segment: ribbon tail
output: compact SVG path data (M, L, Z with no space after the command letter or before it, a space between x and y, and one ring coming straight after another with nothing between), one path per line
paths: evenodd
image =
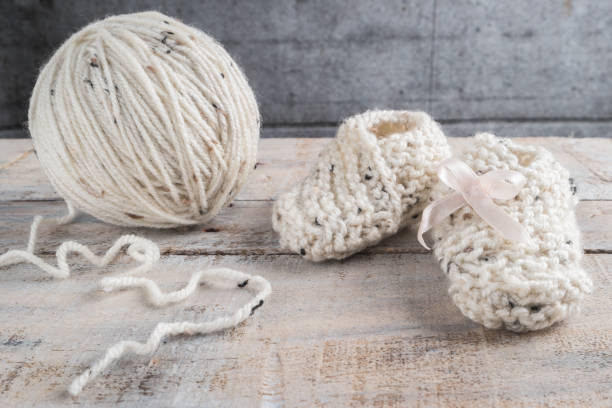
M507 239L518 242L530 243L530 238L528 233L521 225L494 203L492 199L488 197L483 197L476 200L470 200L469 204L480 217L499 232Z
M430 249L425 242L422 236L434 226L466 204L466 202L460 193L454 193L449 196L435 201L429 205L423 210L421 222L418 229L417 238L419 243L428 250Z

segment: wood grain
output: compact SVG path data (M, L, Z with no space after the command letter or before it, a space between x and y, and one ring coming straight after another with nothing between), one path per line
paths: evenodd
M272 200L280 193L289 189L307 174L321 149L330 141L326 138L292 138L290 139L260 139L257 166L243 190L238 196L237 200ZM612 139L596 138L543 138L519 138L513 139L519 142L543 146L551 151L555 156L570 172L576 183L580 200L601 200L612 199L612 167L609 160L612 155ZM40 167L34 154L23 155L32 148L31 141L26 139L0 140L0 201L33 200L55 200L59 199ZM457 153L469 146L470 138L453 138L448 141Z
M89 216L84 215L79 218L78 222L54 228L42 227L37 252L43 254L53 254L64 240L75 239L99 252L104 252L110 243L122 234L134 234L146 237L157 243L164 254L192 255L236 255L267 254L272 255L289 254L288 250L281 248L278 242L278 237L271 227L272 201L239 201L224 210L207 225L201 225L162 230L118 227L103 223ZM23 248L26 244L33 216L37 214L49 215L66 213L65 204L59 201L49 202L0 202L0 248ZM577 214L583 236L583 244L587 253L612 252L612 229L601 227L612 225L612 201L583 201L578 204ZM373 254L396 253L422 253L426 252L416 240L414 230L408 228L370 248L365 251Z
M185 281L193 270L219 264L263 275L270 280L275 290L268 303L250 320L234 330L215 335L169 339L150 357L128 357L90 385L76 401L68 398L64 390L73 377L99 356L110 344L123 339L144 339L158 321L205 320L233 309L246 298L240 291L220 292L202 288L198 296L180 305L155 310L147 306L138 292L126 291L109 295L95 290L96 280L127 266L122 262L106 271L77 263L73 278L63 281L47 279L31 266L17 266L4 270L0 278L3 294L0 305L4 317L0 329L0 395L2 400L27 405L60 405L77 402L85 406L276 406L298 407L381 406L537 407L552 406L603 406L612 401L612 320L608 318L612 305L612 287L608 273L612 265L612 255L587 255L585 265L595 282L595 293L586 300L582 315L542 332L520 335L502 331L488 331L464 318L446 295L446 279L429 255L415 254L375 255L360 254L344 262L313 264L292 256L166 256L151 275L169 289Z
M165 254L150 275L167 290L180 288L194 270L220 265L265 276L273 285L273 294L254 317L235 329L211 336L168 338L152 356L126 358L89 385L78 399L69 398L65 390L70 381L115 342L126 339L144 340L158 321L207 320L235 309L248 297L244 292L200 289L200 293L183 303L165 308L151 308L137 290L105 294L96 288L99 278L122 271L131 266L124 255L108 268L92 267L79 257L71 257L72 275L68 280L53 280L31 265L10 266L0 271L0 406L59 406L76 405L102 407L199 406L240 407L413 407L605 407L612 406L612 232L611 141L602 139L533 138L519 141L547 146L573 174L581 199L577 213L587 253L583 263L595 282L594 293L585 300L582 314L542 332L523 334L487 330L465 318L447 297L447 280L431 256L418 247L409 229L345 261L313 264L280 248L269 221L275 194L287 189L307 172L326 139L262 139L258 165L245 192L208 225L161 231L113 227L85 215L68 226L41 229L40 253L51 255L64 240L79 240L101 253L121 234L132 233L152 238ZM63 213L63 205L43 176L28 140L0 141L0 251L24 247L32 216ZM459 138L450 142L458 151L470 142Z
M502 137L534 137L538 135L547 135L557 137L592 138L612 138L612 120L590 120L582 118L570 119L541 120L535 119L523 119L519 120L498 118L484 119L448 120L436 118L444 127L445 134L449 137L470 137L479 132L487 131ZM261 134L261 138L328 137L333 137L337 128L337 124L285 124L277 125L264 123ZM11 139L29 138L29 133L24 127L20 126L15 128L0 130L0 139Z

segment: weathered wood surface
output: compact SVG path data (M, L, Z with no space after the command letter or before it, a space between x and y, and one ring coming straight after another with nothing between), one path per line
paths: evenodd
M290 139L259 139L258 165L236 200L272 200L280 193L287 190L305 176L316 159L318 153L329 140L322 138L294 138ZM610 159L612 155L612 139L600 138L586 139L540 137L542 138L515 138L516 141L540 145L550 150L571 173L578 187L578 197L583 200L599 200L612 198L612 167ZM0 201L35 200L55 200L59 199L40 167L29 139L0 140ZM470 144L470 138L453 138L448 140L454 151L459 152Z
M155 230L143 228L121 228L106 224L86 215L81 216L77 223L50 229L43 226L37 252L44 254L53 254L64 240L77 238L98 251L104 251L119 234L134 234L143 236L157 242L163 254L200 255L230 254L237 255L264 254L275 255L290 254L279 246L278 238L270 223L273 201L240 201L227 208L208 224L168 230ZM0 212L3 216L0 225L0 243L8 248L19 248L25 245L33 215L38 214L48 215L65 213L65 203L58 201L51 202L0 202ZM585 251L589 253L612 251L612 228L602 229L602 224L612 226L612 201L584 201L578 204L577 214L582 230ZM373 254L384 253L423 253L428 252L416 242L415 231L408 228L385 240L375 247L370 248L365 251Z
M612 129L612 78L609 73L612 62L612 2L576 0L506 1L452 0L421 1L417 0L308 0L280 1L258 0L241 1L213 0L110 0L94 2L71 0L54 1L14 0L0 3L0 129L17 129L26 119L27 104L39 67L70 34L90 22L108 15L154 8L177 17L206 31L222 42L243 67L258 96L265 124L335 123L343 117L374 107L424 109L438 119L461 121L472 130L483 128L475 120L505 121L518 119L541 125L540 131L545 131L549 122L562 122L574 128L578 135L598 136L601 129L610 136Z
M151 357L128 356L90 384L76 400L69 397L65 390L70 381L115 342L124 339L144 340L158 321L207 320L236 308L248 296L240 291L215 291L202 287L197 295L181 304L159 309L148 306L138 290L109 294L96 290L99 278L123 271L131 265L123 255L110 268L95 268L77 256L72 259L73 273L68 280L52 280L28 264L2 268L0 284L0 406L118 406L337 407L341 406L528 407L568 406L579 407L607 407L612 405L612 188L611 141L603 139L536 139L520 140L547 146L571 171L583 200L577 209L586 251L584 265L594 279L595 291L585 302L582 314L545 331L521 335L485 329L463 317L446 294L447 281L431 257L415 244L412 232L405 231L346 261L314 264L279 248L269 220L274 197L303 176L326 140L299 139L261 140L258 166L245 192L209 225L165 231L121 228L107 225L85 216L69 226L41 230L41 253L51 254L64 239L75 239L103 252L119 235L133 232L154 239L166 254L150 274L167 290L180 288L194 270L218 264L265 276L273 285L273 295L254 317L235 329L216 335L167 339ZM27 140L0 141L0 251L24 247L31 218L37 214L59 214L64 207L43 177ZM467 142L461 139L450 142L460 150Z
M341 263L312 264L294 256L166 257L151 276L168 288L186 280L194 269L219 264L266 276L274 286L274 294L250 321L229 332L208 336L175 338L163 343L151 357L129 356L88 386L76 401L66 395L65 386L112 343L126 338L145 339L158 321L207 320L245 301L243 292L217 292L202 288L199 295L182 304L157 310L143 304L141 293L129 291L109 295L95 291L95 281L125 265L106 271L78 264L73 278L63 281L46 279L31 266L13 266L0 274L2 322L0 330L0 396L9 405L72 405L77 402L85 406L230 406L234 407L449 406L477 407L610 406L612 375L612 288L609 271L612 266L612 255L587 255L585 264L596 283L595 294L586 300L582 316L542 332L523 335L485 329L465 319L446 295L446 279L428 255L403 254L395 255L359 255Z
M557 137L573 137L577 138L596 137L612 138L612 121L600 120L544 120L540 121L534 120L503 120L499 119L481 120L462 120L458 121L452 120L436 119L444 125L445 133L448 137L471 137L477 132L487 131L503 137L532 137L544 134ZM279 138L306 137L313 138L334 137L337 128L337 124L315 125L274 125L268 126L265 122L261 134L261 138ZM0 139L13 138L13 139L28 138L29 134L25 126L6 130L0 130Z

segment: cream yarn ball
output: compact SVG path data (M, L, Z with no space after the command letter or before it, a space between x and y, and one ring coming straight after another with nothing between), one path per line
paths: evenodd
M212 218L238 193L255 163L260 124L259 112L254 95L243 73L219 43L201 31L156 11L114 16L90 24L70 37L56 52L42 70L34 88L29 110L29 128L39 160L47 175L60 195L79 209L109 223L128 226L166 227L202 223Z

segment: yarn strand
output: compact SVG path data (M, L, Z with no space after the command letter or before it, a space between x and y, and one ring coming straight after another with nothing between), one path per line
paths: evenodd
M157 12L143 12L127 15L113 16L90 24L71 36L55 53L41 71L33 91L28 114L28 125L39 161L59 195L72 203L80 210L102 220L116 225L164 228L205 223L211 219L236 196L254 167L260 130L260 117L255 97L243 72L220 44L200 30Z
M103 267L115 259L121 250L127 246L125 253L141 264L115 276L103 278L99 283L101 289L108 292L124 289L141 288L152 305L159 307L180 302L193 295L202 283L211 288L221 289L244 288L255 295L250 300L229 316L220 317L208 322L159 322L145 344L134 341L121 341L110 347L102 358L85 371L70 384L68 391L73 396L79 395L85 385L114 362L129 352L141 355L148 354L157 349L162 338L182 334L192 335L212 333L234 327L247 319L257 308L261 307L271 292L271 284L261 276L247 274L227 268L215 268L194 272L186 285L181 289L164 294L155 281L135 274L147 273L160 258L160 249L153 241L133 235L123 235L101 256L95 254L86 246L74 241L63 242L56 252L57 266L52 265L34 254L40 225L44 222L54 225L63 225L73 221L78 214L73 205L67 203L68 211L65 216L46 219L39 215L33 220L26 250L10 250L0 256L0 267L27 262L36 266L53 277L59 279L69 278L71 270L67 260L69 254L79 253L95 266Z
M164 337L182 334L192 335L213 333L237 326L253 314L256 309L263 305L264 300L271 292L271 287L268 281L260 276L253 276L229 269L220 268L206 271L195 272L186 286L181 290L163 294L154 282L145 278L135 278L125 277L104 279L102 283L104 290L110 291L116 289L139 287L144 289L152 303L158 306L181 301L193 294L199 283L207 283L210 287L224 289L233 287L246 288L255 292L254 297L231 315L227 317L220 317L212 321L199 323L189 321L168 323L163 322L158 323L145 343L133 341L121 341L110 347L104 356L73 381L67 391L73 396L79 395L85 385L126 353L133 353L139 355L149 354L155 351Z
M67 214L63 216L45 219L39 215L34 217L31 227L26 250L10 250L0 256L0 267L12 265L27 262L34 264L50 275L55 278L65 278L69 276L69 269L61 267L65 263L65 259L68 249L73 243L69 242L64 243L57 251L58 267L54 267L46 262L41 258L35 255L34 252L37 241L39 227L44 220L46 224L57 225L63 225L72 222L78 214L74 206L67 202Z
M44 221L60 225L73 221L77 209L113 225L161 228L201 224L216 216L239 192L255 165L260 129L260 116L255 96L243 72L220 44L200 30L157 12L150 11L109 17L88 25L68 38L43 67L34 87L28 113L28 123L35 151L43 169L57 192L68 204L68 215ZM127 341L113 345L102 358L72 383L70 393L76 396L88 382L126 352L145 354L155 349L162 337L179 334L204 334L235 326L247 318L271 292L270 285L264 278L222 268L195 272L182 289L164 294L152 279L134 275L147 273L160 258L160 248L150 240L133 235L124 235L117 239L103 255L96 255L86 246L74 241L63 242L56 250L56 266L35 255L38 230L44 218L37 216L33 221L26 250L11 250L0 256L0 266L29 262L55 278L67 279L71 272L67 257L78 253L95 266L105 267L123 250L139 264L118 275L102 279L99 286L106 291L133 288L142 289L149 302L157 307L181 301L192 295L202 283L215 288L245 288L255 296L231 315L208 322L159 323L146 343Z

